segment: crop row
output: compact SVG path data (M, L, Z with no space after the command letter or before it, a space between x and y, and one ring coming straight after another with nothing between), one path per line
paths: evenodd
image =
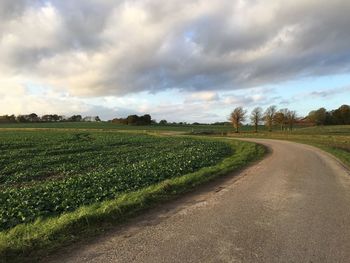
M51 216L74 210L81 206L117 197L122 193L137 190L172 177L180 176L217 163L225 157L231 154L230 146L221 142L205 141L186 138L171 138L119 133L92 133L84 134L68 132L18 132L14 134L0 133L1 165L0 176L2 184L0 191L0 230L8 229L18 224L33 221L37 218Z

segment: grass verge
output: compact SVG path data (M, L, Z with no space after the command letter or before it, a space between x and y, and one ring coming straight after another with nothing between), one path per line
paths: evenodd
M166 180L160 183L135 192L126 193L113 200L106 201L87 206L82 207L73 212L67 213L60 216L46 219L39 219L32 223L18 225L12 229L0 233L0 259L4 262L33 262L62 246L67 245L79 240L96 235L106 230L112 225L124 221L129 217L158 203L175 197L182 193L189 191L198 185L209 181L219 176L227 174L232 171L239 169L251 162L261 158L266 151L264 147L253 143L228 140L223 139L233 147L234 154L224 160L217 165L203 168L195 172L179 177Z
M310 145L316 147L317 147L324 151L329 153L341 161L341 163L345 165L349 170L350 168L350 153L348 148L339 147L338 145L329 143L317 143L309 141L301 140L295 140L295 142L298 142Z

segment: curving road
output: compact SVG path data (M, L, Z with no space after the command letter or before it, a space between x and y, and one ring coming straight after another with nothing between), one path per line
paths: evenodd
M177 200L163 205L132 220L128 224L118 228L99 238L88 243L69 248L43 261L63 262L214 262L350 262L350 173L345 168L329 155L313 147L285 141L254 139L254 141L268 146L272 151L265 159L235 175L229 176L202 187L196 191Z

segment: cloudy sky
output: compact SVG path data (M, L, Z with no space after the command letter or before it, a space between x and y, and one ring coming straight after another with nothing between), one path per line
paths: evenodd
M280 108L288 107L303 115L312 109L324 106L331 109L350 102L350 0L236 0L168 0L9 0L0 0L0 114L46 113L99 115L104 119L135 113L149 113L157 120L210 122L226 120L233 107L242 106L251 109L256 106L266 107L274 103Z

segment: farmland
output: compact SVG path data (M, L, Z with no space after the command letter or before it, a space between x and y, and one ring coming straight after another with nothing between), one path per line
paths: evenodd
M167 125L137 126L117 125L109 123L60 123L42 124L23 124L16 126L0 125L0 203L0 254L11 258L16 254L26 255L35 249L35 254L46 254L58 247L83 237L100 231L105 228L105 223L114 224L137 211L144 209L158 202L187 191L195 186L236 169L262 156L264 152L263 148L252 143L240 142L230 139L237 137L267 138L289 140L314 145L336 156L346 164L350 165L350 126L333 126L302 128L281 132L276 126L272 133L261 127L258 133L254 133L251 127L246 126L237 134L232 132L232 127L221 125ZM201 135L221 135L221 139ZM179 136L170 136L173 132Z
M48 123L4 123L0 124L0 129L9 129L7 128L16 129L81 129L87 129L123 131L138 131L142 132L146 131L153 132L169 131L176 132L232 132L233 130L232 125L228 124L223 125L205 124L169 124L165 125L155 124L143 126L133 125L127 125L117 124L109 122L57 122ZM245 130L251 130L248 126Z
M33 221L38 217L48 216L74 210L80 206L113 198L122 192L133 191L167 179L189 173L206 166L211 166L231 154L231 148L226 143L174 138L156 138L151 136L116 133L104 133L30 132L22 132L18 133L2 132L1 136L0 179L0 204L1 230L10 228L20 223Z
M97 227L101 229L101 222L122 219L127 214L161 200L185 191L218 175L228 173L263 155L263 148L254 144L196 137L182 136L157 136L140 133L89 130L85 129L11 130L3 129L0 133L0 254L9 255L40 248L50 252L49 246L55 247L72 239L72 231L79 237L88 224L88 230L94 232Z

